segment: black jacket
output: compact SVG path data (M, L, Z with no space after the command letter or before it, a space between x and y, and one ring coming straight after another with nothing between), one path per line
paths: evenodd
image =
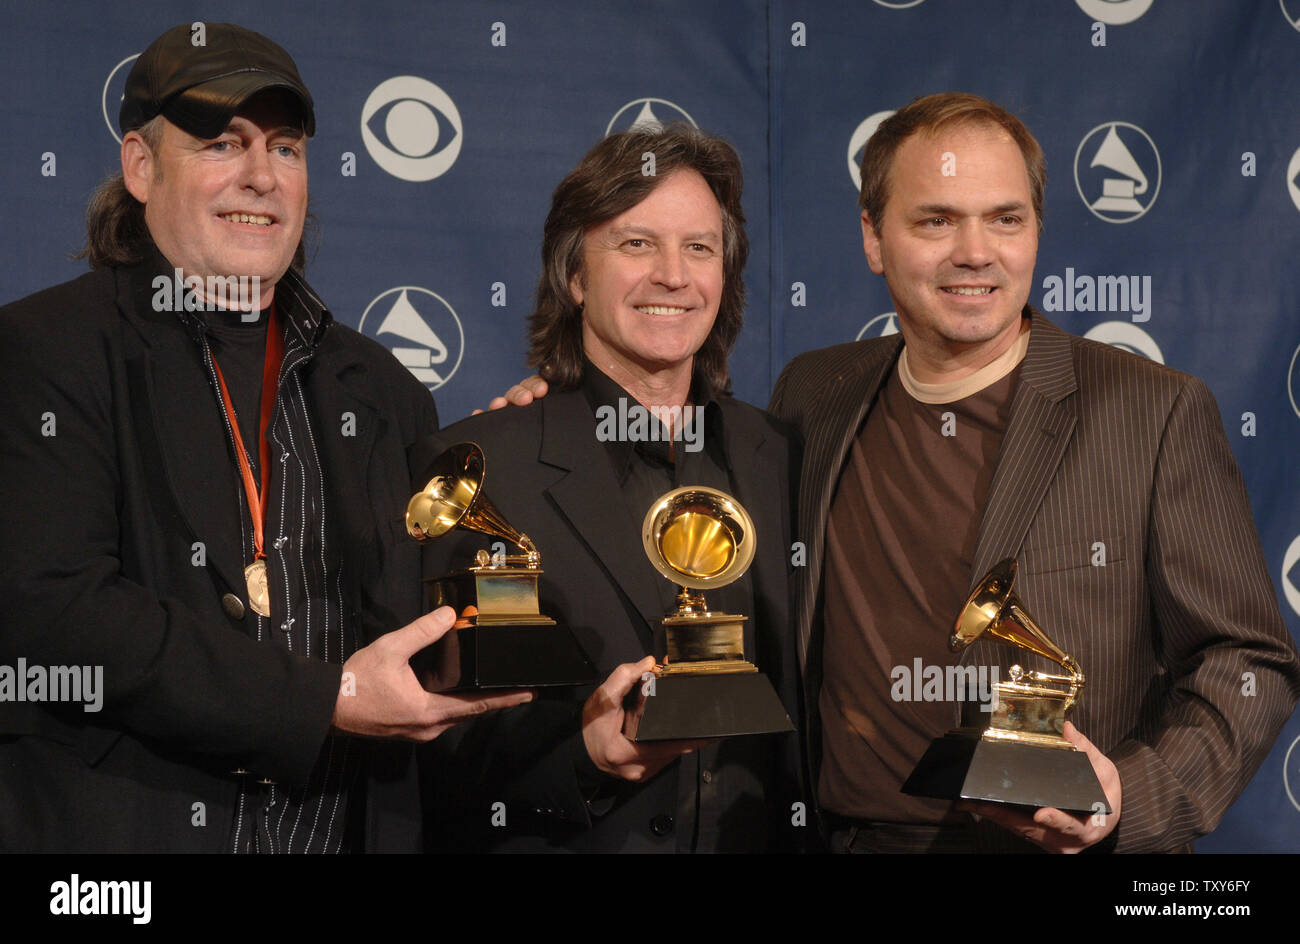
M797 773L797 737L793 734L735 738L720 742L671 765L645 784L610 781L589 806L578 778L595 774L580 737L580 708L593 688L543 690L539 701L485 718L441 737L426 749L431 847L505 851L751 851L799 846L803 827L793 826L791 805L802 800ZM413 468L425 468L445 445L472 439L484 449L487 469L485 492L509 522L535 541L542 558L541 611L572 628L604 680L615 666L654 653L655 631L666 614L659 589L666 581L648 563L641 541L641 515L627 511L606 445L596 440L592 407L582 390L552 393L534 405L471 417L448 428L413 454ZM754 518L759 548L750 572L755 602L747 625L746 655L770 678L793 720L798 717L795 651L788 620L793 452L781 425L757 409L726 397L719 399L733 494ZM428 543L426 570L434 575L467 565L475 549L491 544L484 535L465 534ZM505 803L506 826L493 826L493 803Z
M81 706L0 702L0 846L7 850L91 850L220 851L227 847L238 783L229 771L241 767L288 785L304 781L329 728L341 667L300 658L250 637L251 619L233 618L227 593L246 599L236 500L228 488L231 454L197 346L173 313L153 311L151 282L161 257L136 267L98 270L0 309L0 425L0 497L9 527L0 546L0 595L7 603L0 635L0 663L103 666L103 711L87 714ZM420 614L418 552L401 531L408 483L407 445L437 428L433 399L381 346L336 323L328 323L302 376L327 488L329 553L343 555L343 597L360 645ZM369 744L367 847L413 848L419 835L410 750L397 744ZM207 564L196 567L195 542L203 542ZM344 434L347 413L355 417L354 435Z

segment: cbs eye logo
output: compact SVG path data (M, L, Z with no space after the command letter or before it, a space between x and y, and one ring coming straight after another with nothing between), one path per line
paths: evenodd
M1125 351L1145 357L1150 360L1163 364L1163 353L1154 338L1142 329L1128 322L1108 321L1096 325L1085 334L1084 338L1107 344Z
M121 139L117 129L117 119L124 93L126 79L131 66L140 54L136 53L125 58L112 69L105 81L101 95L101 110L108 129L120 145Z
M361 131L364 144L372 159L389 174L406 181L421 182L432 180L447 172L458 157L463 143L463 128L459 111L449 95L431 81L415 76L397 76L384 81L371 92L364 104L361 116Z

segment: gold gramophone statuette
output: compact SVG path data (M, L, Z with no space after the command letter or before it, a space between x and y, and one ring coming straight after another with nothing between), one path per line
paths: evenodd
M948 646L957 653L984 637L1046 658L1065 669L1064 675L1025 670L1019 665L1010 666L1011 680L994 684L991 722L984 729L960 728L934 740L902 788L904 793L948 799L973 799L1093 813L1112 811L1087 756L1062 736L1066 713L1077 701L1086 681L1077 661L1053 642L1013 591L1018 564L1010 557L997 564L972 592L958 617Z
M705 738L790 731L794 728L769 681L744 655L744 615L709 610L703 591L723 587L740 578L753 561L756 545L754 522L736 499L716 489L698 486L674 489L657 499L644 518L642 532L643 547L655 570L678 586L676 611L664 618L665 652L650 694L641 686L635 708L628 712L624 733L635 741Z
M709 611L702 591L727 585L742 576L752 562L755 551L754 526L746 511L728 495L713 489L699 487L674 490L659 498L646 515L642 531L643 545L653 566L666 578L678 585L676 612L664 618L666 648L662 674L757 672L757 667L744 659L744 615Z
M1076 661L1052 641L1012 591L1016 573L1016 561L1009 558L995 566L971 595L958 618L948 646L954 652L960 652L983 636L1044 657L1064 668L1068 675L1027 672L1019 665L1010 666L1011 682L1000 681L994 685L992 718L982 735L984 739L1016 741L1056 749L1077 750L1062 734L1066 713L1077 701L1086 680Z
M430 607L452 606L468 627L445 636L432 647L434 666L423 673L434 677L433 690L579 684L594 680L594 668L570 631L539 611L538 582L542 575L541 556L532 539L509 524L484 493L486 459L479 445L467 442L454 445L435 458L427 485L410 499L406 513L407 534L424 543L462 528L512 543L522 553L493 555L483 548L476 553L472 567L428 579Z

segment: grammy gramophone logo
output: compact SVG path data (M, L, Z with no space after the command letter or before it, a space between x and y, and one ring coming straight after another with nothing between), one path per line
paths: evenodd
M457 371L464 351L464 333L460 320L452 306L441 296L423 287L408 285L389 289L372 300L363 313L358 330L384 344L412 375L432 391L446 384Z
M1094 127L1080 142L1074 160L1074 176L1080 197L1096 217L1108 223L1128 223L1140 218L1153 206L1159 194L1162 173L1159 154L1154 142L1142 128L1129 122L1111 121Z

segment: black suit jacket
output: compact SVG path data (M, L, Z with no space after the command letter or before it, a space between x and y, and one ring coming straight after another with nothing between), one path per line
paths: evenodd
M7 603L0 639L0 664L103 666L103 711L88 714L78 705L0 703L0 845L3 849L217 851L227 848L238 785L230 770L241 767L288 785L306 780L327 732L340 682L340 666L303 659L251 638L253 619L232 618L222 607L223 594L246 599L231 451L197 346L173 313L153 311L151 282L162 259L132 268L98 270L0 310L0 424L0 499L10 526L0 546L0 597ZM329 551L343 556L343 597L360 644L410 621L420 613L418 554L401 529L409 481L406 446L437 427L432 398L382 347L339 324L329 325L302 377L326 486ZM369 847L416 849L419 830L411 751L404 746L373 743L369 749ZM343 434L348 413L355 419L354 435Z
M431 843L436 847L526 851L605 851L744 850L789 846L799 837L791 823L791 804L803 798L796 786L796 736L776 735L729 739L673 764L643 785L610 781L601 799L589 806L578 783L579 771L595 776L580 735L580 709L593 687L588 688L544 690L539 701L489 717L443 736L428 748ZM583 391L554 392L533 405L474 416L449 428L425 444L412 466L425 469L442 449L458 441L475 440L486 452L486 493L512 525L532 537L542 557L541 611L570 626L596 665L602 682L616 666L655 653L654 639L665 612L660 591L666 582L646 560L640 533L642 513L626 509L606 445L596 440L594 413ZM749 575L755 599L746 631L746 653L776 686L792 719L797 717L795 655L787 618L792 455L783 428L764 413L730 398L719 399L733 494L754 518L759 549ZM459 534L428 543L428 573L445 573L469 563L475 549L490 545L483 535ZM492 826L492 803L505 802L506 826Z
M970 586L1005 556L1019 558L1017 592L1036 619L1064 650L1077 657L1088 683L1070 720L1118 766L1124 796L1114 847L1121 851L1167 851L1211 830L1253 775L1300 696L1300 663L1279 612L1240 474L1231 453L1212 394L1200 380L1109 346L1074 337L1033 312L1032 332L977 539ZM822 587L827 517L849 451L902 348L901 335L811 351L792 360L778 380L769 410L798 427L804 446L798 537L808 545L808 563L796 588L796 617L808 712L809 773L816 785L821 739L817 710L822 670ZM1004 679L1011 661L1053 672L1053 665L983 640L967 650L964 663L1001 666ZM1003 847L1013 845L1008 833L990 833Z

